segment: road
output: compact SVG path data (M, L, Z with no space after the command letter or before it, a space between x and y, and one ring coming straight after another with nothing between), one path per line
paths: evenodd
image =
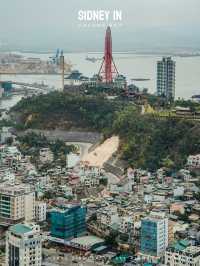
M88 154L88 152L89 148L93 145L91 143L75 142L66 142L66 144L71 145L75 145L79 146L80 150L80 159L81 161L83 157Z
M62 253L58 251L53 250L43 249L43 254L44 254L46 258L45 259L42 263L43 266L85 266L100 266L107 265L109 266L109 264L105 264L103 261L101 262L94 261L94 257L92 256L88 258L77 256L79 255L73 255L70 253Z

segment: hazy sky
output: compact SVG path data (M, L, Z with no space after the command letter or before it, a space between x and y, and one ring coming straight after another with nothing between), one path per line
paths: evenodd
M109 10L117 9L122 10L123 16L122 22L123 26L112 29L113 34L114 44L117 50L132 49L136 47L160 47L164 46L173 47L197 47L200 43L200 0L0 0L0 43L11 47L15 47L31 49L54 49L54 47L64 47L65 50L99 50L102 46L102 37L106 28L88 28L78 27L79 23L77 16L79 9L90 10L96 9Z

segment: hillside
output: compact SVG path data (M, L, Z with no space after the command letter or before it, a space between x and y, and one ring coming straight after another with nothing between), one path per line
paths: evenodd
M22 128L52 128L61 127L67 130L73 127L81 128L81 130L94 130L103 133L106 138L112 135L118 135L120 138L120 147L118 153L120 157L126 160L128 164L134 167L149 168L147 169L154 170L161 166L165 166L172 170L183 167L189 154L193 154L200 153L200 124L192 121L180 120L175 120L171 118L159 119L151 115L141 115L133 104L116 100L108 100L101 97L74 96L64 93L54 92L49 94L22 100L11 110L13 114L18 114L20 118Z
M110 101L106 100L102 97L82 96L73 96L69 94L65 93L57 92L53 92L46 95L36 96L26 99L22 99L11 111L12 115L16 118L17 117L21 123L25 128L37 128L46 129L60 127L60 128L69 129L73 127L80 128L85 130L90 129L102 131L106 131L106 129L111 129L113 121L115 112L124 109L125 103L117 101Z

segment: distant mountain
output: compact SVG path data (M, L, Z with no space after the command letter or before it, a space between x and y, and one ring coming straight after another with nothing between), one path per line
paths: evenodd
M116 51L150 50L152 51L173 49L171 50L184 49L199 49L200 37L198 33L198 29L192 27L166 28L151 28L135 31L125 26L112 29L113 43L113 50ZM67 52L72 52L103 51L105 28L77 28L76 31L63 33L55 32L50 35L47 33L40 34L37 32L33 32L28 38L25 36L16 36L14 35L7 40L6 45L2 45L5 41L0 42L0 50L17 50L15 49L26 51L40 51L55 50L55 47L62 47Z

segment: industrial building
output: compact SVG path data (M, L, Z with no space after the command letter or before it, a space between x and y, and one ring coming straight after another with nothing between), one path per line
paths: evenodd
M64 239L70 239L84 235L86 231L86 208L80 205L63 205L65 206L60 206L55 208L50 211L50 219L51 229L50 227L51 235L52 237Z
M171 57L163 57L163 59L162 60L157 62L157 95L163 97L164 97L169 101L174 100L175 96L175 73L176 65L175 61L172 60Z
M6 266L29 266L27 265L41 266L42 260L42 238L40 233L40 229L39 225L31 224L18 224L11 226L7 232L6 239Z

